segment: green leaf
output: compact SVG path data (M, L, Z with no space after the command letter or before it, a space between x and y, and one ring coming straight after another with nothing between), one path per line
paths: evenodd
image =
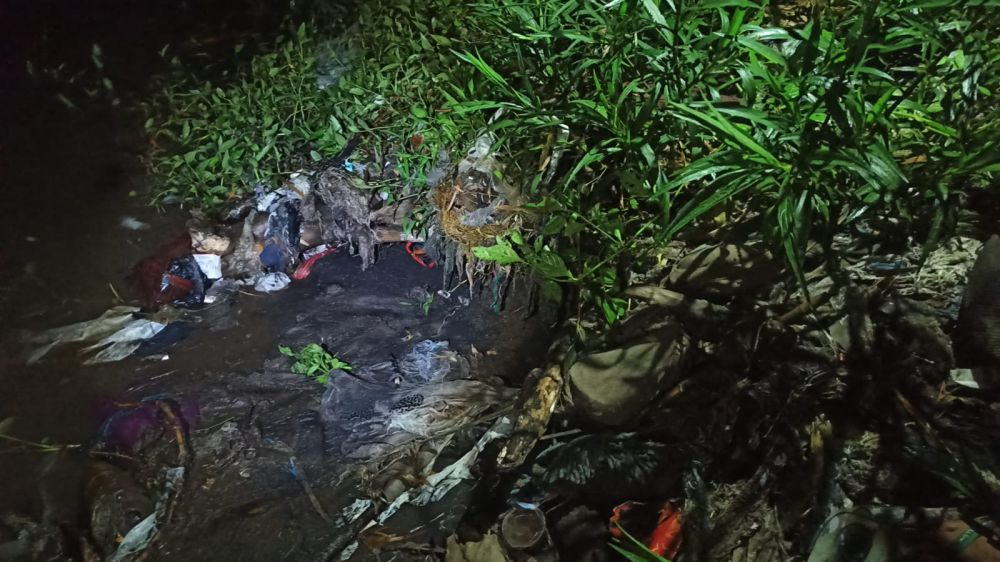
M897 109L892 115L907 119L909 119L924 125L932 131L948 138L957 138L958 132L955 128L948 126L933 119L924 114L916 112L902 111Z
M521 263L524 261L511 246L510 243L498 237L496 245L490 246L477 246L472 249L474 255L480 260L494 262L500 265L508 265L516 263Z
M949 57L951 60L954 67L959 70L964 70L966 66L966 60L964 51L961 49L957 49L950 54Z
M644 144L639 148L648 165L653 166L656 162L656 156L651 146L647 143L648 144Z
M472 65L489 80L509 90L510 87L506 80L498 73L484 60L478 56L471 53L452 51L458 58Z
M603 119L607 119L608 115L608 108L591 100L585 99L577 99L570 102L573 104L587 109L598 115Z
M696 196L680 210L677 217L668 223L663 234L664 239L668 240L689 224L701 217L721 203L756 185L761 186L771 178L761 178L755 182L755 176L742 169L738 169L720 175L703 189L699 190ZM685 177L682 173L681 178Z
M451 47L453 43L450 39L444 36L440 35L436 35L432 34L431 36L438 45L445 47Z
M552 280L543 280L541 286L542 296L550 301L558 303L562 302L563 294L562 287L556 282Z
M607 325L613 325L622 317L624 310L619 303L609 299L601 299L600 303L601 309L604 315Z
M715 108L709 105L709 112L702 112L681 103L671 103L672 107L684 113L682 117L715 131L723 136L728 143L749 150L763 158L766 163L772 166L788 170L788 165L781 163L775 156L737 127L724 118Z
M450 106L456 113L463 114L487 110L494 110L506 107L511 107L511 104L502 102L484 101L471 101L454 104Z
M627 558L631 562L671 562L671 561L654 553L639 540L616 523L616 527L621 533L625 537L625 541L617 540L609 544L613 549ZM631 550L623 548L625 546L630 546Z
M878 69L866 66L861 66L856 69L856 72L876 77L884 80L888 82L895 82L895 79L890 75Z
M642 4L655 23L662 26L666 26L667 23L657 3L653 0L642 0ZM667 0L673 10L677 11L673 4L673 0Z
M557 31L554 35L557 37L565 38L584 43L594 43L597 41L592 37L576 31L568 30L563 30L561 31Z
M643 555L637 554L616 544L612 543L610 547L629 562L650 562L651 559Z
M525 260L531 268L545 278L555 281L572 282L576 280L562 258L556 253L544 247L541 251L528 253L525 257Z
M739 37L738 42L765 59L775 64L786 66L786 61L783 55L773 48L763 44L756 40L748 37Z

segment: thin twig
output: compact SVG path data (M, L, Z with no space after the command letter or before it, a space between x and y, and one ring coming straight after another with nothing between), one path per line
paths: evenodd
M63 450L78 450L82 448L82 445L78 444L68 444L60 445L48 444L26 440L9 435L0 433L0 439L9 441L33 448L42 452L57 452Z
M539 442L575 435L583 432L583 429L572 429L561 432L547 434L539 438Z

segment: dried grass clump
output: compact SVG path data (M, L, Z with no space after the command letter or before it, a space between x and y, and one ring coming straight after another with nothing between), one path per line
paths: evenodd
M472 212L489 207L492 203L483 192L463 190L458 181L442 183L433 194L433 201L436 208L442 231L447 238L458 243L466 252L470 252L472 247L490 244L497 236L509 230L513 222L514 215L497 208L491 221L478 226L470 226L462 219Z

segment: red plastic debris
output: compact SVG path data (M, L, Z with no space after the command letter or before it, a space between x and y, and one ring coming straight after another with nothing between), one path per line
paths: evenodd
M621 538L623 534L622 535L621 523L622 515L628 512L635 506L635 502L631 501L627 501L614 507L612 511L612 515L609 521L610 525L609 528L611 536L615 538Z
M682 539L682 525L681 512L673 507L670 502L666 502L659 512L657 524L644 543L651 552L668 559L673 560L680 550ZM622 526L622 517L634 508L643 504L631 501L627 501L613 508L610 520L610 535L618 540L623 537Z
M189 233L185 232L181 236L157 249L155 253L137 263L127 278L128 283L136 294L144 308L148 310L156 310L162 305L184 297L192 291L192 281L169 274L169 282L168 286L163 286L164 276L172 260L191 254L192 241Z
M660 511L657 527L653 531L647 543L648 548L654 553L671 560L675 558L681 546L682 538L682 524L680 511L675 509L668 501Z
M436 267L436 262L428 256L421 243L407 242L405 247L407 252L413 260L421 266L427 268L432 268Z
M313 266L321 259L337 251L336 248L331 247L313 255L301 263L295 270L291 277L295 280L302 280L307 278L311 273Z

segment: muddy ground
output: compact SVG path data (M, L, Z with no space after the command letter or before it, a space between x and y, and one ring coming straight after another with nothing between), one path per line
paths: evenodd
M360 372L404 358L414 345L425 340L444 342L460 356L462 374L501 385L518 385L532 366L541 362L548 343L548 317L515 304L527 293L515 291L503 315L489 309L489 300L460 288L448 300L438 294L426 309L427 297L442 288L439 271L418 266L400 247L385 247L376 266L362 272L357 259L340 253L318 263L311 277L284 292L271 295L240 292L229 302L207 306L173 325L186 325L184 339L168 347L148 350L153 356L94 366L81 366L75 349L68 348L32 367L19 364L14 332L7 332L3 414L14 419L10 432L25 440L90 445L109 437L103 421L150 397L185 405L180 415L189 435L191 473L176 508L176 521L157 542L156 559L190 559L230 550L243 560L310 559L326 548L336 535L313 507L299 480L289 472L289 458L294 457L325 513L335 513L359 497L353 465L372 456L352 454L364 443L348 444L353 429L350 422L333 427L320 418L323 385L289 371L291 360L278 354L277 345L297 347L319 341ZM104 461L82 453L40 453L29 448L0 455L0 468L6 476L0 485L3 511L36 520L59 521L69 533L91 533L93 497L86 487ZM149 442L128 452L143 459L110 459L116 468L145 474L150 491L156 489L163 461L144 448L177 447L173 434L154 433ZM362 412L386 397L378 390L353 396L345 407ZM394 392L398 385L385 384L380 391ZM436 540L441 545L456 521Z

